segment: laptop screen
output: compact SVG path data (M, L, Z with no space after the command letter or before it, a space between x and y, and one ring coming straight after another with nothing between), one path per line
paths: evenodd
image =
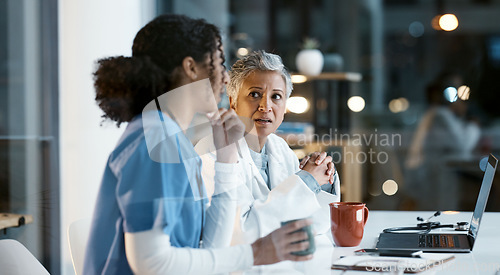
M498 161L494 156L490 154L481 186L478 198L472 218L469 230L469 234L475 239L476 238L482 216L485 210L485 209L490 191L495 173Z

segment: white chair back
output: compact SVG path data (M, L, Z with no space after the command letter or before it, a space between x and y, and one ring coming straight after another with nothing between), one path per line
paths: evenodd
M68 229L68 237L71 256L72 261L73 265L76 275L83 274L83 267L84 263L85 251L90 230L91 220L90 218L85 218L78 220L71 223Z
M36 275L50 275L48 271L44 267L26 247L22 244L16 240L10 239L4 239L0 241L0 274L19 275L31 274Z

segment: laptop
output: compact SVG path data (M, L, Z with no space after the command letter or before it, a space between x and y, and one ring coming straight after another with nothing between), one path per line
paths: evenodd
M497 158L490 154L480 190L469 228L467 232L457 233L428 233L413 232L411 233L380 233L376 247L378 249L405 250L421 250L424 252L449 252L453 253L460 252L471 252L478 233L480 222L486 207L487 202L498 161Z

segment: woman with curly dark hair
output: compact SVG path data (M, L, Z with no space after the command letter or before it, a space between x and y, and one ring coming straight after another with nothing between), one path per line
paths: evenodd
M105 116L119 124L127 122L127 128L108 160L97 199L84 265L84 274L210 274L245 269L253 265L271 264L284 260L308 260L312 256L295 256L290 253L306 249L308 245L306 232L296 231L312 222L305 220L291 223L248 245L228 247L235 216L235 188L238 183L236 170L240 169L235 141L243 137L244 127L233 110L217 109L216 105L228 80L219 30L213 24L179 15L163 15L156 18L141 29L135 37L132 49L132 57L112 57L99 60L94 76L97 102ZM217 159L215 165L215 194L209 204L200 174L201 162L186 134L196 113L205 114L211 123L217 152Z

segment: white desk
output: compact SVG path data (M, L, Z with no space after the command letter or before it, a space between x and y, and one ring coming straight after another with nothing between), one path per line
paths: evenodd
M344 273L342 271L330 269L331 264L341 256L347 256L352 255L354 251L360 248L374 248L378 235L384 228L400 226L412 226L417 223L416 216L427 218L433 214L433 212L376 211L370 211L370 212L363 239L359 247L333 247L330 235L321 235L316 237L316 242L317 248L313 260L306 262L291 262L287 261L272 265L259 267L255 267L250 270L232 274L348 274L383 274L381 273L371 273L356 271L348 271ZM445 265L446 268L437 267L426 272L418 273L423 274L495 274L500 267L500 212L490 213L486 212L483 217L476 242L472 253L455 253L456 259ZM440 216L432 220L439 221L444 224L460 221L465 221L470 222L472 212L457 212L453 213L444 213Z

